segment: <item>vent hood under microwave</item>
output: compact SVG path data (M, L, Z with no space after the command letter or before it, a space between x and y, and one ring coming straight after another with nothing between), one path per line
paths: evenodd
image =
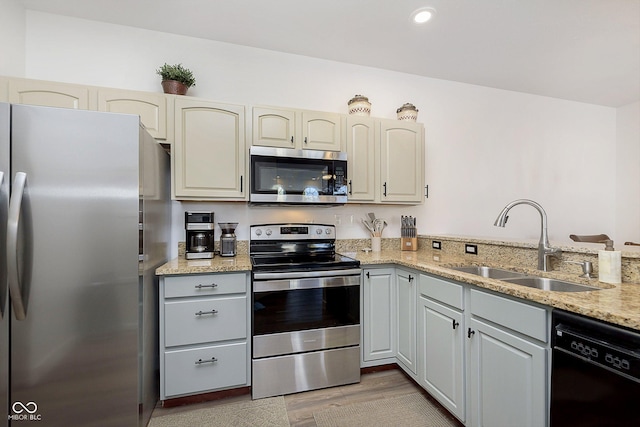
M250 149L250 204L287 205L341 205L347 202L347 155L343 152L336 152L312 150L299 150L280 148L253 146Z

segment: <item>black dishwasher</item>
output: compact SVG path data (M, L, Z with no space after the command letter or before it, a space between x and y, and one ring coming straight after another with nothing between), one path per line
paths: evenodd
M550 418L552 427L569 426L592 427L613 426L640 426L640 351L640 333L632 330L560 310L554 310L552 317L552 347L551 404Z

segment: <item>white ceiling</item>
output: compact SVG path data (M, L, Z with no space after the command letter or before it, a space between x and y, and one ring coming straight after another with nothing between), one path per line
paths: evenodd
M26 8L64 15L202 38L307 56L415 74L430 77L615 107L640 100L640 0L21 0ZM426 5L437 10L435 19L420 28L408 21L411 12Z

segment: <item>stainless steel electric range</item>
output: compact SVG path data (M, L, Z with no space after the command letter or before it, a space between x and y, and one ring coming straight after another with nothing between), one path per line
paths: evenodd
M358 382L360 378L360 291L361 271L359 261L335 253L336 231L334 225L310 224L265 224L250 226L250 254L252 265L252 395L254 399Z

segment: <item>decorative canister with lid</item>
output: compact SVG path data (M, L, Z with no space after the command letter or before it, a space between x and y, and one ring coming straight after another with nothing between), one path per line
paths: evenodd
M348 101L349 114L363 116L369 116L371 111L371 104L367 97L360 95L356 95Z
M403 106L397 109L397 119L404 121L417 121L418 109L414 105L406 102Z

